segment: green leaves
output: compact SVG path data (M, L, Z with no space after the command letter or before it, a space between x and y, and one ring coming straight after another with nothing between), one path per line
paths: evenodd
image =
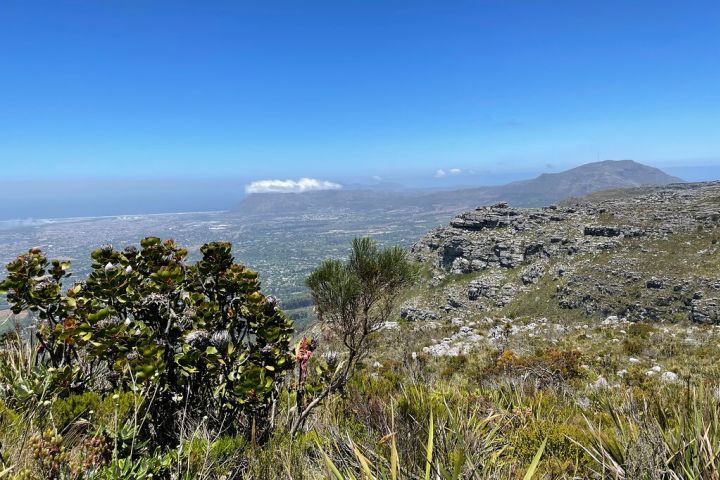
M95 312L87 315L87 320L92 323L94 323L104 319L110 316L111 311L107 308L103 308Z
M178 281L182 280L183 274L181 267L178 265L174 265L176 266L162 267L156 272L150 275L150 278L158 282L164 282L169 280Z
M54 260L50 263L52 263L52 267L49 271L53 278L57 281L65 277L70 277L70 272L68 271L70 267L70 262L62 262L58 260Z
M545 438L540 446L527 470L523 480L531 480L535 474L539 465L541 459L547 444L547 438Z
M187 251L177 246L174 241L150 237L140 241L140 248L130 247L120 251L106 245L91 252L92 269L86 281L73 285L63 294L62 280L70 276L70 263L58 260L48 261L39 249L33 249L8 265L9 276L0 283L0 292L6 295L13 311L37 310L42 321L38 331L44 343L40 363L57 368L73 365L72 375L67 382L99 391L107 388L107 382L114 389L156 388L159 393L153 405L158 413L150 415L159 438L171 439L174 435L176 412L184 405L176 399L191 402L195 414L213 419L234 418L236 428L242 428L244 415L252 415L259 422L269 406L278 377L292 366L289 343L293 330L291 321L259 289L257 274L234 262L230 244L226 242L208 243L201 248L202 259L194 264L185 263ZM97 383L87 382L87 378L98 379Z
M140 244L143 249L149 249L152 247L157 246L161 244L161 239L157 237L146 237L146 238L140 241Z
M428 437L426 445L426 453L425 476L425 480L430 480L431 470L432 472L432 466L434 435L434 422L433 413L431 409L428 427Z
M417 269L408 259L405 251L396 247L381 250L371 238L354 239L349 260L345 262L333 259L324 261L306 280L306 284L311 291L320 317L341 325L351 325L358 317L368 317L367 321L374 324L388 314L393 305L392 301L401 289L411 284L416 279ZM371 330L374 325L366 325Z
M347 315L355 315L360 305L360 301L363 291L363 286L360 278L350 265L337 260L331 259L323 262L306 280L306 284L311 291L313 298L318 309L318 314L321 319L327 315L331 321Z

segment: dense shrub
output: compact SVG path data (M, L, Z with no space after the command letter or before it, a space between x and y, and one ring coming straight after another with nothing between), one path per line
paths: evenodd
M173 241L152 237L142 240L140 249L131 247L118 251L108 246L92 252L92 270L87 279L66 288L62 282L70 275L68 262L49 261L40 250L34 248L8 265L9 275L0 285L14 312L33 311L40 319L37 332L39 368L49 368L63 388L56 393L61 397L74 393L91 392L106 395L119 390L145 393L147 400L145 431L159 445L175 445L184 423L202 422L210 429L231 432L261 432L267 421L267 412L276 398L277 378L292 365L288 342L292 333L292 323L277 307L274 299L261 294L257 274L234 262L230 243L218 242L204 245L201 249L202 259L192 265L186 262L187 251L176 246Z
M486 373L497 375L521 376L534 379L541 385L551 384L581 378L585 375L582 366L582 353L576 349L561 349L550 347L541 349L530 355L519 356L511 350L506 350L499 354L494 363L487 368Z
M61 431L80 419L101 425L111 425L116 417L121 422L129 418L133 412L136 404L140 400L134 392L119 392L111 396L103 396L95 392L85 392L81 394L72 394L63 398L58 398L53 401L50 410L54 427Z
M653 326L647 323L636 322L632 324L628 327L628 334L634 337L642 339L648 339L655 330Z

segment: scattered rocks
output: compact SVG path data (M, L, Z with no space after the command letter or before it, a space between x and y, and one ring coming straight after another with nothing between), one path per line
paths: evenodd
M589 236L614 237L622 235L622 229L618 227L590 225L589 225L584 227L584 235Z
M541 263L536 263L525 268L521 271L520 278L523 284L527 285L536 283L539 279L545 272L545 265Z
M606 327L610 327L631 323L624 318L622 319L614 315L610 315L612 316L608 316L605 320L601 322L601 325Z
M437 313L431 310L422 308L413 303L407 302L401 305L400 314L401 318L410 321L421 321L436 320L440 317Z
M609 383L603 376L599 376L597 380L589 384L588 386L590 390L597 391L601 390L606 389L609 387Z
M488 275L470 282L467 293L468 299L472 301L483 300L489 300L495 306L503 306L510 302L517 293L518 289L511 283L505 283L505 277L496 273L495 275Z
M448 295L447 300L447 306L453 309L461 308L463 305L462 301L458 298L451 294L452 295Z
M720 307L718 299L711 298L705 299L701 298L699 299L695 299L691 301L691 317L694 322L702 324L720 324Z
M478 343L484 340L484 336L475 333L473 329L465 325L454 335L445 338L441 341L429 346L423 348L423 352L432 356L440 357L441 356L455 356L467 354L478 345Z
M488 333L488 339L492 344L497 345L499 344L509 337L524 333L531 337L535 336L538 331L547 331L549 326L547 319L543 318L528 323L524 325L519 325L513 324L511 320L507 319L501 319L498 325L493 326Z

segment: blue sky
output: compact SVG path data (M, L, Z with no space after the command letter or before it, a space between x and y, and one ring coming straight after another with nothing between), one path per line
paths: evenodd
M150 178L189 186L196 177L205 185L221 178L227 194L250 180L310 177L342 182L388 181L427 186L437 183L484 184L530 174L556 170L599 159L632 159L698 178L716 173L720 156L720 1L510 1L288 1L266 2L96 0L78 1L4 0L0 6L0 184L12 192L31 181L50 189L56 180L71 180L73 185L145 185ZM439 176L436 171L456 168L463 174Z

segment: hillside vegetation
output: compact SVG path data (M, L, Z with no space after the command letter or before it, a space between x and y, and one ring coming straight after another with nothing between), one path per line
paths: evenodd
M702 183L639 188L535 209L517 209L500 204L467 212L421 239L410 251L382 249L369 239L355 241L347 261L330 260L319 266L306 282L318 309L318 321L300 338L292 338L291 323L272 298L262 294L255 274L234 263L228 243L207 244L198 263L187 262L182 249L169 240L145 239L138 250L123 252L103 248L93 253L93 269L87 281L67 285L70 266L32 250L11 264L2 287L18 315L32 314L38 327L6 334L0 362L0 429L2 476L9 478L67 478L506 479L552 478L627 479L720 479L720 183Z

